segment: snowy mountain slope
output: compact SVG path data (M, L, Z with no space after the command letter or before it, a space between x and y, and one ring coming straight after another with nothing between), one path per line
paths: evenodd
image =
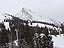
M41 15L37 13L26 8L22 8L22 10L14 16L24 20L35 21L40 21L49 23L53 23L54 25L54 21L51 21L48 17L44 16ZM11 17L4 14L3 15L7 17L5 18L11 18ZM41 26L41 24L37 24L40 26ZM55 25L57 25L56 23ZM44 25L43 24L43 26L44 26Z
M55 21L55 20L45 16L40 15L40 14L29 9L23 7L20 12L18 12L15 16L20 18L20 19L32 21L40 21L50 23L55 24L55 25L60 27L61 25L62 24L57 21Z
M17 12L16 16L22 19L26 20L35 21L33 20L37 21L40 21L52 23L53 22L46 17L47 16L42 16L39 14L28 9L24 8L22 8L22 9L18 14Z

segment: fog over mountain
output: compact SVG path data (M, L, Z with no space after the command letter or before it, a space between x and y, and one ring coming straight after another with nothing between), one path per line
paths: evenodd
M50 22L52 22L48 20L50 19L46 17L41 15L42 14L38 14L38 13L31 10L23 7L20 12L17 13L16 16L17 17L21 18L20 19L33 21L36 20L34 21L39 21L48 22L46 21Z

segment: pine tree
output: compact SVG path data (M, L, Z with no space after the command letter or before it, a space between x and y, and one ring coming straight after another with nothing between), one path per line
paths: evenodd
M4 25L3 25L1 30L2 30L0 33L0 46L5 46L6 48L6 43L9 43L9 38L8 37L7 30L6 30Z
M52 40L52 36L50 35L49 34L48 29L49 28L45 27L45 31L44 36L45 34L44 39L44 48L53 48L53 41L50 40Z

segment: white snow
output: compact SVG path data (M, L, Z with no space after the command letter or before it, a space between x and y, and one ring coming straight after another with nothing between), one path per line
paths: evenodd
M59 35L56 36L58 37L52 36L53 38L52 39L54 42L54 47L57 48L64 48L64 37L62 33L61 36Z
M5 28L10 30L9 23L10 22L4 22Z

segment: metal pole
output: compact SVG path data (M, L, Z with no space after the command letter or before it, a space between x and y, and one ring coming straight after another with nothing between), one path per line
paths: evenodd
M18 41L18 30L16 29L15 28L17 40L17 46L19 46L18 43L19 39Z
M10 26L11 32L11 48L13 48L13 32L14 30L12 26Z
M13 48L13 41L12 30L11 33L11 48Z

